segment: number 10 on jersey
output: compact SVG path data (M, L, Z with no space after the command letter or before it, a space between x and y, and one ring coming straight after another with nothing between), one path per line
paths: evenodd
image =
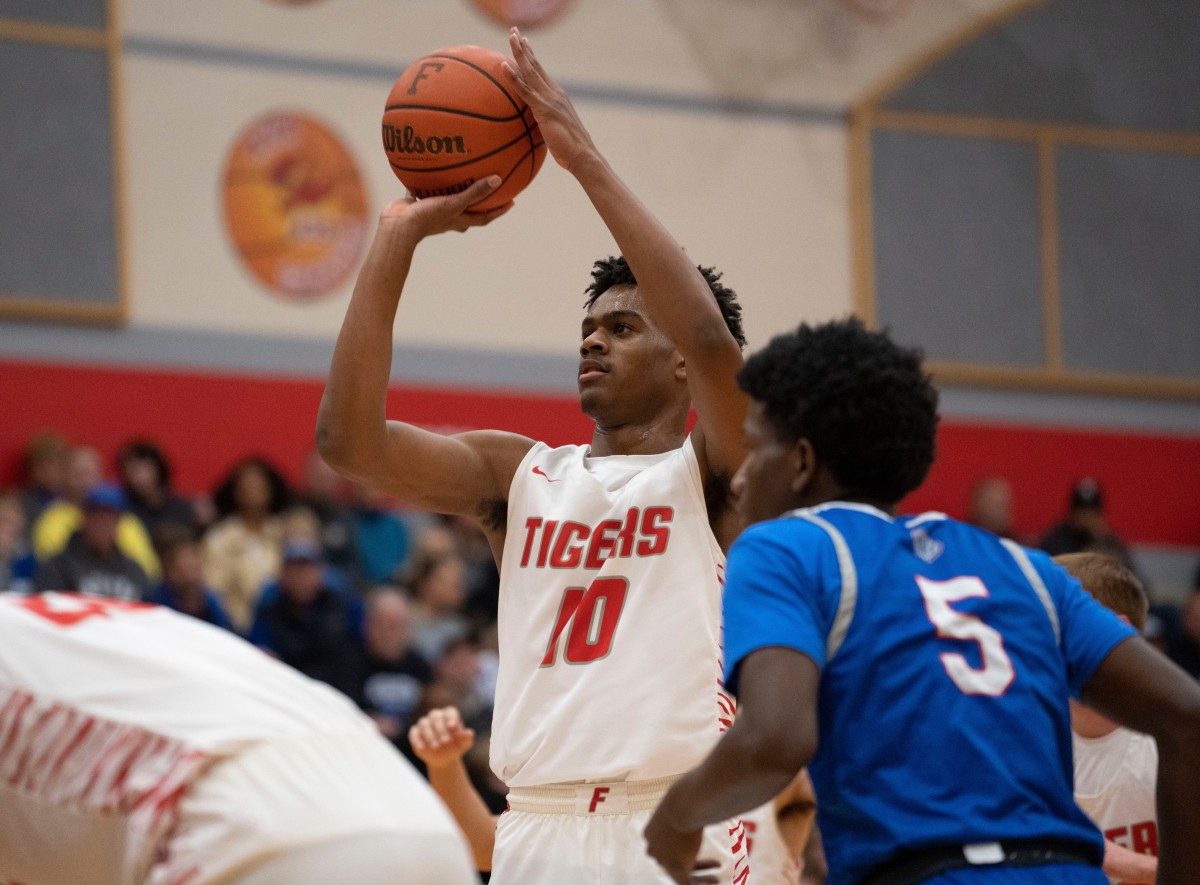
M551 666L557 662L560 636L567 634L563 658L569 664L585 664L604 658L609 654L630 583L624 577L606 577L594 579L588 587L570 587L565 590L541 667Z

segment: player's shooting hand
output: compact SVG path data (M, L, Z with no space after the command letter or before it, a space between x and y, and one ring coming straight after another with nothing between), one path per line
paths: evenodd
M464 232L470 228L485 225L504 214L512 207L513 202L482 212L472 212L469 207L485 198L501 184L501 177L494 175L474 183L462 193L446 196L427 197L419 200L410 196L392 201L384 208L380 218L381 227L396 225L408 226L420 238L448 231Z
M416 722L409 730L409 741L416 755L429 767L436 768L458 761L474 743L475 732L463 724L459 711L451 706L432 710Z
M569 171L574 171L583 157L595 153L595 146L565 91L551 79L535 56L526 38L522 36L516 27L510 30L509 41L514 63L506 63L505 67L519 95L531 108L547 147L558 164Z
M720 865L714 860L697 860L702 840L702 830L683 831L676 828L669 818L669 814L661 804L650 820L644 832L648 853L678 885L715 885L719 880L713 871Z

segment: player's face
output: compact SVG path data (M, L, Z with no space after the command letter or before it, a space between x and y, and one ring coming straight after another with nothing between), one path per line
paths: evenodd
M736 499L738 510L746 525L777 517L797 506L793 490L798 464L795 444L782 440L766 417L764 404L752 400L744 424L745 459L732 480L731 487Z
M649 322L641 296L634 286L614 286L599 297L590 307L583 322L578 379L582 410L590 417L603 423L631 423L656 417L683 391L686 396L686 379L680 370L681 359L670 340Z

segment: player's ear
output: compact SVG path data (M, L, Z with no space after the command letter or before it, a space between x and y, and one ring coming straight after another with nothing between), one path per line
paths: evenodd
M685 359L676 351L676 356L675 375L676 379L685 382L687 381L687 369Z
M816 472L816 466L815 451L810 441L806 438L801 438L793 445L790 458L791 474L791 488L794 493L801 494L811 482Z

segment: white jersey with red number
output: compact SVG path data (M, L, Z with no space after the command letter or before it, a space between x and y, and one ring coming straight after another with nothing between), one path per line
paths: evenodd
M326 735L373 735L372 724L346 698L286 667L234 635L157 606L51 593L32 597L0 596L0 822L0 848L55 832L62 850L56 862L76 864L78 873L60 872L55 881L120 883L143 880L186 792L219 761L273 740Z
M1091 739L1073 735L1075 775L1075 798L1078 805L1101 829L1106 839L1138 853L1158 855L1158 836L1155 798L1158 762L1157 746L1152 737L1124 728L1118 728L1107 736Z
M750 867L749 885L800 885L803 869L802 863L791 855L779 829L776 799L741 815L747 843L747 851Z
M557 783L653 779L682 773L701 761L732 718L732 703L721 688L721 589L725 559L709 525L697 458L689 438L680 449L657 455L589 457L590 447L535 445L520 464L510 489L499 608L500 665L491 746L492 769L508 786L525 787Z

